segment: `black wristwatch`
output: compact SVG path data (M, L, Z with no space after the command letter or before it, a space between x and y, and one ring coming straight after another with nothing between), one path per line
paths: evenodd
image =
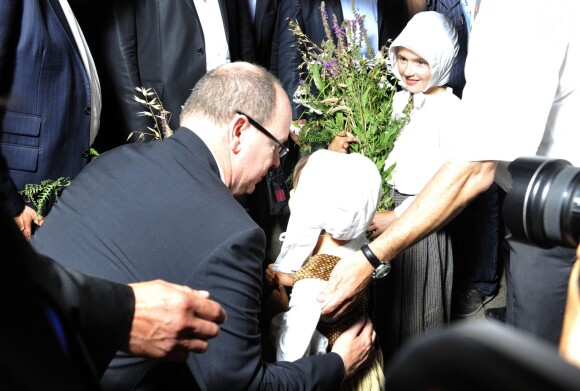
M365 244L361 248L362 252L374 269L373 274L373 279L379 279L384 277L390 272L391 268L391 264L387 262L384 263L380 261L368 246L369 245Z

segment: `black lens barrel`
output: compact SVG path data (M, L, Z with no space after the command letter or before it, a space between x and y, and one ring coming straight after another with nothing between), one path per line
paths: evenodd
M507 194L503 204L504 219L513 239L522 242L529 242L547 248L559 245L570 247L576 247L580 240L580 169L572 166L568 161L561 159L550 159L543 157L523 157L515 160L508 166L513 182L512 188Z

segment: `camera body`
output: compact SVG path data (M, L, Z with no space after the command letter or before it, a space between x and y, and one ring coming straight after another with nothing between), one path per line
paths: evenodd
M513 182L512 187L506 195L503 206L503 212L504 220L511 234L511 239L521 242L534 244L540 247L547 248L558 246L576 248L580 242L580 168L572 166L568 161L560 159L552 159L544 157L520 157L509 164L508 169L511 174Z

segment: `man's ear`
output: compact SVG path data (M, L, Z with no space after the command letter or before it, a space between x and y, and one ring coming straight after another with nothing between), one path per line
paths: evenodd
M229 148L233 154L238 154L241 150L243 145L243 141L246 136L246 132L249 128L249 124L243 116L237 115L230 124L229 135Z

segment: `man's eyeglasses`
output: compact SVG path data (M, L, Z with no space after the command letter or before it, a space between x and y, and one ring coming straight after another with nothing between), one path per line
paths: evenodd
M280 158L286 155L289 151L288 147L287 147L282 143L271 133L259 123L251 117L244 113L239 111L236 111L237 114L245 116L248 120L252 126L256 128L265 135L277 143L279 147L277 153Z

